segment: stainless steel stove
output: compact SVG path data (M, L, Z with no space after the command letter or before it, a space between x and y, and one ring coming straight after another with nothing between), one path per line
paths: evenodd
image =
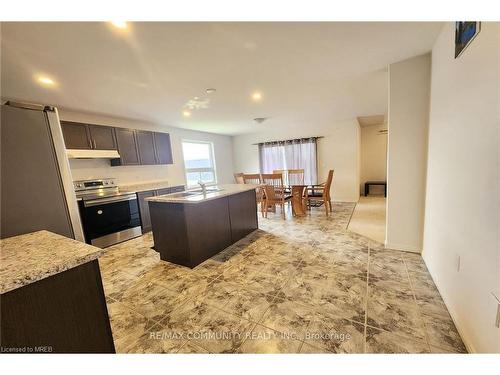
M86 242L102 248L142 235L141 226L136 193L120 192L119 188L116 183L115 179L106 178L100 179L74 181L74 186L79 206Z

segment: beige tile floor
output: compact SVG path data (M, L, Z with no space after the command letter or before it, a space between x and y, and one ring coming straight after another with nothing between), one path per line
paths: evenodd
M430 353L462 353L466 350L442 300L420 256L415 254L385 250L376 242L345 230L355 204L338 203L333 206L333 216L326 218L322 209L313 209L309 217L293 218L287 212L287 220L282 220L279 213L260 220L258 230L192 270L163 261L151 247L154 243L150 234L111 247L106 255L99 260L116 349L119 353Z
M355 207L354 211L348 226L349 231L359 234L379 242L383 244L385 242L386 220L386 200L383 195L381 196L369 196L367 197L361 196Z

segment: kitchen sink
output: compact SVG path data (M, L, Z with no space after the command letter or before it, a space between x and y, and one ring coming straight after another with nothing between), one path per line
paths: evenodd
M202 190L200 189L196 189L198 190L192 190L178 193L170 195L172 197L176 198L194 196L200 195L202 194ZM206 190L207 193L210 193L217 192L225 190L217 187L207 187Z
M170 195L170 196L175 198L176 197L185 197L199 195L202 193L200 192L180 192L182 193L178 193Z
M217 192L225 190L217 187L207 187L206 190L207 194L209 192ZM196 189L198 190L192 190L193 192L202 193L202 190L200 189Z

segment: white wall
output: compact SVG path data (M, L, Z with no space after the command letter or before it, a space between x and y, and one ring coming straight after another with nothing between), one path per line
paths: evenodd
M363 195L364 193L364 183L367 181L386 181L387 173L387 135L379 133L380 130L387 129L387 124L380 124L361 127L361 149L360 190ZM372 186L369 192L374 193L383 194L383 186Z
M181 139L206 141L213 142L218 183L233 183L232 146L231 137L170 127L162 126L150 123L127 119L121 119L94 114L76 112L63 109L59 109L60 119L70 121L77 121L101 125L107 125L138 129L163 131L170 133L174 165L144 166L125 166L111 167L108 159L91 159L69 160L74 180L108 177L117 178L119 183L123 184L164 180L168 180L170 186L186 184L185 178Z
M388 126L387 179L388 186L386 240L386 247L406 251L421 252L423 241L424 209L425 201L425 182L427 159L427 148L429 105L431 60L430 54L426 54L389 65L389 93Z
M354 120L321 126L306 126L299 128L291 128L285 131L281 129L271 130L258 133L242 135L233 137L233 144L234 166L235 172L254 173L259 173L259 158L258 147L255 143L267 141L299 138L313 136L325 136L318 140L318 177L320 182L326 181L328 170L335 169L332 190L332 199L336 201L356 202L359 197L359 154L360 130L358 122Z
M480 352L500 352L500 329L494 326L496 304L491 293L495 292L500 298L500 156L499 152L500 144L500 24L482 23L482 30L458 59L454 59L454 25L448 22L443 29L432 50L432 76L425 225L423 257L469 350ZM461 259L460 271L457 271L457 256Z

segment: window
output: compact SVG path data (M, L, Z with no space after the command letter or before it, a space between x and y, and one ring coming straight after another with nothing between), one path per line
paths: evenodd
M187 187L197 186L199 180L208 184L216 184L216 177L215 164L213 154L213 143L197 141L182 141L182 146L185 168Z
M304 182L307 184L317 184L317 138L312 138L306 138L283 141L268 142L259 144L260 167L261 173L271 173L275 170L304 169Z

